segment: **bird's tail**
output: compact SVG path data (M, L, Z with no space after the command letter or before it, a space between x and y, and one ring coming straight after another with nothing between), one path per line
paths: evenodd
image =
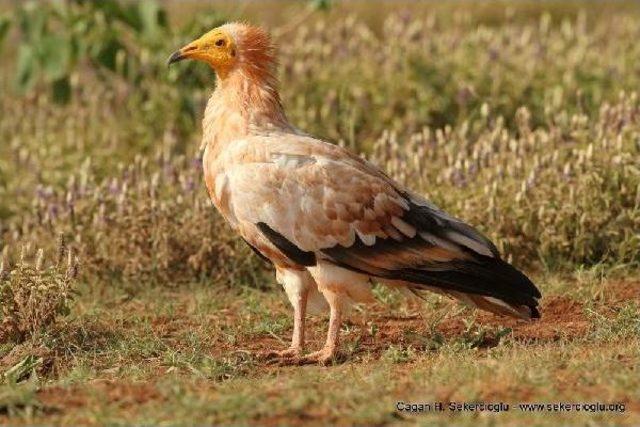
M460 301L470 306L502 316L508 316L525 320L537 319L541 317L537 306L531 305L509 303L495 297L479 295L455 291L445 290L429 286L417 286L410 284L409 290L415 295L421 298L420 291L427 290L451 297Z
M467 262L460 264L454 270L434 271L422 271L412 280L407 285L412 292L416 294L423 290L429 290L450 296L472 306L497 314L528 320L541 317L537 307L540 296L540 292L528 277L503 260L495 259L490 259L483 263Z
M540 318L540 314L536 306L520 304L513 304L494 297L462 293L453 291L448 293L453 297L467 304L495 314L529 320L536 318Z

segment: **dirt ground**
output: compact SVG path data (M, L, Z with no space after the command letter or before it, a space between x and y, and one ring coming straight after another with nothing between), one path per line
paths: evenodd
M591 417L561 414L555 420L571 423L597 422L632 425L640 420L638 369L640 281L622 280L595 286L588 292L549 292L541 302L542 319L528 323L468 309L441 296L409 303L392 296L363 309L356 309L343 328L341 354L332 366L278 366L255 357L261 351L286 347L292 328L289 308L280 292L249 291L243 295L197 287L193 290L161 289L141 294L107 310L96 312L87 304L87 316L63 325L43 343L25 343L7 351L0 361L5 372L31 356L40 361L14 385L5 385L0 396L2 423L68 423L75 424L189 422L275 425L332 422L344 424L395 424L401 422L443 422L437 414L409 415L392 410L394 400L403 396L432 401L536 402L543 401L613 401L625 404L625 413L617 418L610 414L596 414ZM308 324L308 350L322 346L326 329L326 317L310 317ZM526 419L511 412L501 417L508 423L518 423ZM536 413L531 420L547 425L553 419ZM217 298L215 307L199 307L200 301ZM102 295L107 306L122 296ZM378 399L385 408L364 410ZM497 415L479 418L490 425ZM465 416L458 421L464 424L477 418ZM41 380L29 389L35 375Z

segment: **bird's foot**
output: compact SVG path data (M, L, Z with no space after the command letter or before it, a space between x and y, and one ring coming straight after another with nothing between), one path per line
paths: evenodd
M333 361L336 354L335 348L328 347L324 347L320 350L298 358L297 363L300 364L319 364L325 366L329 364Z
M261 352L257 354L258 359L266 361L276 361L299 358L302 354L302 347L294 347L292 346L285 350L277 351L272 350L270 351Z

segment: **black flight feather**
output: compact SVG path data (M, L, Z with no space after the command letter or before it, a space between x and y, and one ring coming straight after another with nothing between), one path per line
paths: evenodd
M299 248L293 243L263 222L260 222L256 224L259 229L271 243L275 246L287 257L297 264L305 266L312 266L316 265L316 258L314 252L308 251L304 251Z

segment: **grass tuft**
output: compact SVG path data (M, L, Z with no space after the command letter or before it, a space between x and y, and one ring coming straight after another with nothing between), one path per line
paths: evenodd
M18 260L15 266L9 266L9 260L3 260L0 266L0 305L2 309L2 318L0 326L0 341L22 342L27 339L32 338L42 331L52 326L58 317L69 314L71 301L74 295L76 279L78 274L78 260L71 250L66 250L63 239L59 244L57 261L50 265L45 265L44 252L41 248L37 250L34 261L28 262L28 247L23 247Z

